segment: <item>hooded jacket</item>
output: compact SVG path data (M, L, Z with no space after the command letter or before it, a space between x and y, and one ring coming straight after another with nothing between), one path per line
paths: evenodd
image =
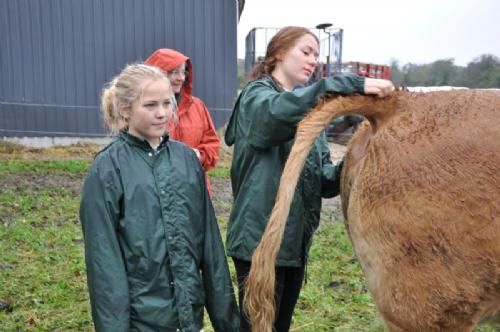
M83 187L80 214L84 237L88 285L91 302L93 320L97 331L180 331L199 332L203 324L203 311L206 307L215 332L237 331L239 327L239 318L225 253L214 211L203 180L204 173L194 152L183 144L165 137L157 149L153 150L147 141L133 136L122 130L116 140L98 154L88 174Z
M318 97L327 92L345 93L364 92L364 78L358 76L324 78L307 87L288 92L283 90L268 76L249 83L241 93L234 107L225 135L225 141L229 146L234 145L234 149L231 170L231 178L234 202L228 225L227 236L227 255L243 260L250 261L254 250L260 241L273 207L283 169L293 144L297 124L317 101ZM286 225L283 239L277 259L277 266L285 266L298 267L304 265L314 232L319 224L322 197L332 197L339 194L341 166L332 164L326 138L324 133L315 142L309 154L295 191L294 197Z
M216 133L215 128L208 110L204 103L198 98L192 95L193 67L191 60L183 54L177 51L170 49L159 49L152 54L145 62L146 65L156 66L161 69L166 73L174 70L185 62L186 64L187 75L184 83L181 89L177 111L177 120L172 118L167 127L171 138L182 142L193 148L198 149L201 155L200 161L205 171L209 170L215 166L217 161L220 147L220 142ZM210 184L209 177L206 176L207 186L210 190Z

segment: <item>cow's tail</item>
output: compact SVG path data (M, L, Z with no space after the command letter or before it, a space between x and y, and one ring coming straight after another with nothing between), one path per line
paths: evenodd
M335 117L354 113L365 116L371 123L373 130L377 128L386 116L383 104L387 103L391 98L382 99L370 96L355 96L343 97L339 96L334 98L321 101L298 125L295 142L291 150L282 175L274 207L260 243L253 253L251 267L246 283L244 301L244 309L249 319L253 332L272 332L275 315L274 291L275 287L275 264L284 233L286 222L298 180L312 145L326 126Z

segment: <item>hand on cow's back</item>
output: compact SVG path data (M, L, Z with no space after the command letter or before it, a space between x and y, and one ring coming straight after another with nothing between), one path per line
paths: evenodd
M392 93L395 89L394 85L391 81L382 79L367 78L365 79L364 90L365 94L371 94L376 95L379 97L384 97Z

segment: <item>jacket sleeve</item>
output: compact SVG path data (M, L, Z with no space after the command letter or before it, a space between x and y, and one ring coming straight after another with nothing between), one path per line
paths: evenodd
M321 196L325 198L330 198L336 196L340 193L340 180L341 172L343 164L343 159L334 165L331 160L331 157L328 144L326 139L326 135L323 133L320 138L319 150L321 154L322 166L322 177Z
M115 172L104 172L98 166L94 165L87 176L83 188L80 209L80 220L82 225L85 247L85 257L87 272L87 279L94 323L96 331L129 331L129 296L128 285L124 263L117 237L116 228L120 212L121 187Z
M324 78L307 87L298 89L293 91L277 91L262 83L257 83L246 91L246 95L240 100L241 106L245 111L249 124L248 135L249 145L257 149L266 149L292 139L295 134L297 124L305 115L317 102L318 97L322 96L326 92L334 92L348 94L357 92L364 93L364 77L352 75L353 76L344 76Z
M203 254L202 269L205 292L205 304L213 327L216 332L237 332L239 329L239 314L232 285L231 279L225 252L214 210L207 191L204 188L205 196L205 233L203 247Z
M205 105L200 101L202 108L203 115L204 119L204 129L202 141L200 143L196 148L199 150L201 156L200 160L204 170L207 171L214 167L218 161L220 146L220 142L218 137L212 120L209 112Z

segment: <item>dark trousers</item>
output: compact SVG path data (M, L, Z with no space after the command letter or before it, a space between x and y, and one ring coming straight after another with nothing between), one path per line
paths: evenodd
M288 332L290 327L294 308L298 299L304 276L304 267L276 267L276 283L275 290L276 312L276 316L274 324L274 331L279 332ZM251 330L246 316L244 313L242 300L244 295L244 281L249 273L251 263L249 262L233 258L233 261L236 269L238 285L240 316L240 332L250 332Z

